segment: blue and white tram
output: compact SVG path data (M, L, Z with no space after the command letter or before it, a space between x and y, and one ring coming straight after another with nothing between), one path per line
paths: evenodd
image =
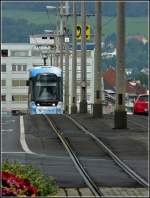
M62 71L60 68L51 66L38 66L40 67L35 67L29 70L29 79L27 82L28 87L29 85L28 94L28 109L30 114L62 114L63 112L63 89L62 82L63 84L62 75Z

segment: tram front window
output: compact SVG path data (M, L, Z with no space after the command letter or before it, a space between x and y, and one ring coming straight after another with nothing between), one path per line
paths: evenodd
M57 83L55 82L36 82L35 87L35 96L36 100L56 100L57 98Z

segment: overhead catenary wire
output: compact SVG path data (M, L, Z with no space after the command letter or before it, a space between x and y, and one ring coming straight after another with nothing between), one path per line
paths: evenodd
M107 19L109 20L105 22L102 26L103 27L107 26L109 24L111 24L109 23L113 21L111 20L113 20L117 17L115 16L111 17L110 19Z
M38 49L42 57L43 53L44 54L41 48L40 47L40 46L37 41L33 34L30 35L32 35L34 40L36 44L35 45ZM47 49L49 50L47 53L48 54L50 54L50 50L51 49ZM32 47L32 49L33 49L33 48Z

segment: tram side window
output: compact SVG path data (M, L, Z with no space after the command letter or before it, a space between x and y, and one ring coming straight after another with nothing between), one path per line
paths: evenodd
M59 97L62 102L63 100L63 85L61 77L59 80Z

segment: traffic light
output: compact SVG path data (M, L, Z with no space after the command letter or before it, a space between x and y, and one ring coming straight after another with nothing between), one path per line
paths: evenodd
M76 38L77 40L81 40L81 26L79 25L77 25L76 30Z
M90 25L86 25L86 40L90 40Z
M76 30L76 38L77 40L81 40L81 25L77 25ZM90 25L86 25L86 40L90 40Z

